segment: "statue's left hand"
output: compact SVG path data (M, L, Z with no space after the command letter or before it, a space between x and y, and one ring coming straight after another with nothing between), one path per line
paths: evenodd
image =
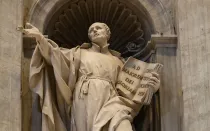
M159 90L160 84L160 79L159 74L158 74L155 72L151 72L152 76L151 76L149 81L148 84L149 85L153 87L153 93L157 92L158 88Z

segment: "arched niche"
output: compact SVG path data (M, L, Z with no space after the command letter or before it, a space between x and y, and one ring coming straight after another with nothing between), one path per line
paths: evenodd
M127 51L127 54L124 55L124 57L133 56L137 57L138 59L147 60L151 55L152 50L154 50L154 44L149 42L152 34L163 34L167 35L174 34L174 30L173 25L170 20L171 19L168 15L166 11L163 6L159 0L53 0L48 1L44 0L38 0L33 6L30 11L29 22L38 27L41 32L57 42L62 46L69 48L80 44L83 42L88 42L87 35L87 30L89 25L94 22L98 21L107 23L110 27L112 31L113 38L111 38L111 48L112 48L121 52ZM132 39L122 42L120 46L118 45L118 41L113 41L118 38L119 34L123 34L126 30L129 25L124 27L123 30L119 30L120 26L126 21L120 21L119 15L116 23L114 24L119 26L112 26L113 22L109 23L103 19L108 19L111 17L101 18L103 16L99 14L99 19L93 17L95 11L94 8L98 1L101 1L98 3L109 1L108 4L110 4L109 2L115 3L115 7L120 8L122 4L125 8L122 9L122 11L126 12L128 8L128 15L132 17L136 17L135 21L131 21L131 26L135 25L136 21L137 25L135 29L138 35ZM76 22L75 26L71 25L72 30L78 34L78 35L74 37L78 39L75 40L71 40L71 34L68 39L64 33L65 31L61 25L64 24L63 19L69 10L73 11L82 6L78 6L80 1L83 1L89 5L94 6L90 9L88 11L92 10L93 12L87 15L87 17L82 17L87 19L80 21L83 25L79 27L80 23ZM150 112L158 113L154 109L150 108L149 110L145 108L144 112L148 113L147 117ZM132 33L128 33L120 37L122 41ZM148 128L146 127L140 127L136 124L140 123L141 123L142 119L146 119L145 117L134 123L138 126L138 128ZM103 5L99 10L101 14L107 14L103 12ZM124 47L124 50L119 50L120 47ZM74 19L78 20L77 14ZM62 38L66 39L66 41L62 41ZM60 29L59 33L55 32ZM112 7L108 6L108 10ZM79 35L78 37L79 33L81 33L81 38ZM76 32L76 29L81 31ZM89 16L92 18L88 18ZM115 24L118 22L119 24ZM139 126L143 125L139 124ZM158 131L159 129L155 130ZM110 12L107 13L110 14Z
M119 0L124 3L129 3L130 6L134 7L141 12L149 15L150 17L150 22L152 22L152 26L154 29L154 34L159 33L170 34L174 34L174 31L172 22L169 20L171 19L161 2L158 0L123 0ZM41 32L44 32L49 21L56 12L64 5L69 2L75 3L73 2L79 1L77 0L52 0L48 1L42 0L37 0L33 5L33 6L30 11L29 18L29 22L30 22L40 29Z
M140 0L54 0L48 1L40 0L35 3L30 12L29 21L33 24L40 29L40 31L58 43L62 46L68 48L78 45L82 44L82 42L88 42L87 31L89 26L94 22L100 21L101 22L107 23L110 28L112 33L110 41L110 47L115 50L121 52L123 57L133 56L139 59L144 60L148 59L154 46L150 43L148 43L151 38L151 34L174 34L173 26L168 17L167 13L161 3L157 0L146 0L148 1ZM127 15L130 19L126 19Z

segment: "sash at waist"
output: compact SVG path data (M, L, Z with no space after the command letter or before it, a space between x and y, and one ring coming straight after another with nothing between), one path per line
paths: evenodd
M94 79L101 80L109 82L117 94L118 94L116 89L115 86L114 82L111 80L107 78L104 78L100 76L97 76L93 75L93 73L92 72L88 73L83 73L80 69L80 71L82 74L78 79L79 82L80 80L80 85L78 86L80 89L79 98L83 98L83 96L88 94L89 85L90 84L87 84L88 86L84 86L82 85L86 82L89 82L90 79Z

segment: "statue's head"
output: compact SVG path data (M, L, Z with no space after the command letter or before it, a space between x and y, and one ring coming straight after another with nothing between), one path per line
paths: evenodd
M93 23L89 28L88 32L88 36L91 41L95 43L100 43L106 41L108 41L110 37L111 33L109 28L105 23L95 22L97 23Z

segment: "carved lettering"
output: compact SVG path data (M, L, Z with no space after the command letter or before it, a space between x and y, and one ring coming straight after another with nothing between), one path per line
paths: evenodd
M149 85L145 84L141 84L140 87L141 88L149 88Z
M133 69L138 70L140 70L140 66L138 66L134 65L133 68Z
M124 68L121 70L131 76L136 78L142 80L143 76L137 74L128 70L129 69Z
M136 69L136 65L135 66L134 64L133 69Z
M124 80L130 84L133 84L134 82L135 81L128 79L130 78L127 78Z
M146 81L150 81L150 78L146 77L145 76L142 80Z
M127 90L132 93L134 92L132 88L131 88L121 81L118 81L118 85L119 84Z

